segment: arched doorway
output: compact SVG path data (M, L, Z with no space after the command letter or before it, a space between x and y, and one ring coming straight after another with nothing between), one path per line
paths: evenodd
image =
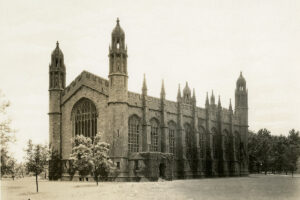
M165 177L165 169L166 167L164 163L160 163L159 168L159 178L160 178L164 179Z

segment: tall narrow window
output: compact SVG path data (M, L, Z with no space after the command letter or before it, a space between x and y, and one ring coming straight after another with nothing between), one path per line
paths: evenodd
M226 130L224 130L224 145L225 151L224 149L225 153L224 151L225 155L225 158L228 162L230 159L231 146L230 141L230 135L228 131Z
M83 135L86 137L94 138L97 132L97 111L95 106L93 102L88 99L84 98L83 98L77 102L74 106L72 111L72 115L73 133L75 136L78 135Z
M199 127L199 139L200 153L200 157L203 158L205 153L205 131L203 127Z
M217 132L213 127L212 131L213 141L213 158L216 159L218 158L218 141Z
M128 148L129 152L138 152L139 150L139 137L141 125L140 127L140 121L138 117L134 115L135 116L130 117L128 123Z
M234 136L235 134L235 145L234 143L235 147L235 152L237 160L240 160L240 137L238 132L235 132Z
M151 125L151 140L150 151L157 152L158 150L158 134L159 128L157 120L153 119L150 121Z
M170 122L168 126L169 132L169 152L175 155L176 154L175 143L175 138L176 128L176 124L174 122Z
M189 124L185 124L184 126L185 132L186 150L186 157L189 159L193 158L192 157L192 137L191 126Z

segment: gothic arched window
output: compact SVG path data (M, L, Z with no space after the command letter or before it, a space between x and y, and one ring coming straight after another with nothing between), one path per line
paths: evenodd
M225 150L224 148L225 153L224 151L225 155L225 158L228 162L230 159L230 155L231 149L230 136L229 132L225 129L223 132L224 140L224 146Z
M138 117L134 115L130 117L128 121L128 148L129 152L138 152L139 150L139 136L141 128L140 121Z
M235 145L234 143L235 147L235 152L237 160L240 160L240 136L238 132L236 132L234 133L235 141Z
M203 158L205 153L205 129L203 127L199 127L199 139L200 153L200 157Z
M186 150L186 154L187 158L191 158L192 154L192 130L190 125L189 124L185 124L184 126L185 132Z
M172 120L171 123L170 121L168 125L169 135L169 152L175 155L176 153L176 146L175 142L176 134L175 136L176 132L176 125Z
M157 152L159 150L158 147L159 130L159 126L157 121L156 119L152 119L150 122L151 126L151 140L150 151Z
M217 132L215 128L212 128L213 145L213 158L216 159L218 158L218 141Z
M94 138L97 132L97 112L96 107L92 101L86 98L83 98L77 102L74 106L72 112L73 136L74 135L83 135L86 137Z

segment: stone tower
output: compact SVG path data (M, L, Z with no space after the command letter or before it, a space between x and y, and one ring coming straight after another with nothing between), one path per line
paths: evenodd
M235 114L238 119L239 119L240 131L240 136L241 142L239 152L240 150L241 162L241 175L247 175L248 173L248 157L247 153L248 129L248 91L246 87L246 81L241 72L239 77L236 83L235 98Z
M121 172L126 170L125 168L127 160L126 160L128 152L128 85L127 62L127 48L125 45L125 34L120 25L119 19L117 19L117 23L115 28L113 29L111 37L111 44L109 48L109 86L108 109L108 121L106 135L106 139L111 145L111 154L112 158L119 168L120 168Z
M66 71L64 61L64 56L62 52L59 47L59 43L57 41L56 47L52 53L51 58L51 62L49 66L49 138L49 144L51 149L59 154L61 153L61 125L61 94L65 87Z

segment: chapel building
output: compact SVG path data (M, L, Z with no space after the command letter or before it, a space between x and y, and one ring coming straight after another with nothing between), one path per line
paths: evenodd
M60 177L64 180L70 180L69 169L70 165L69 160L72 149L72 139L77 135L82 135L93 138L98 132L102 133L102 139L110 144L110 156L117 167L118 173L117 181L134 181L147 180L154 181L161 177L168 180L207 177L230 176L243 176L248 175L248 157L247 148L248 126L248 93L245 80L241 73L236 83L235 96L235 105L233 109L230 101L229 109L222 107L220 99L216 102L213 92L209 98L207 93L205 107L201 108L196 106L195 90L191 91L187 83L182 91L179 86L176 102L167 100L163 81L159 98L148 96L145 76L141 89L141 94L128 91L127 48L125 41L125 34L118 19L117 23L111 34L111 44L109 48L109 72L108 79L102 78L97 75L84 71L80 74L66 87L66 69L64 61L64 56L58 44L52 53L49 68L49 136L51 149L58 153L61 167ZM51 175L54 169L50 167L50 179L54 179ZM81 178L73 176L73 180Z

